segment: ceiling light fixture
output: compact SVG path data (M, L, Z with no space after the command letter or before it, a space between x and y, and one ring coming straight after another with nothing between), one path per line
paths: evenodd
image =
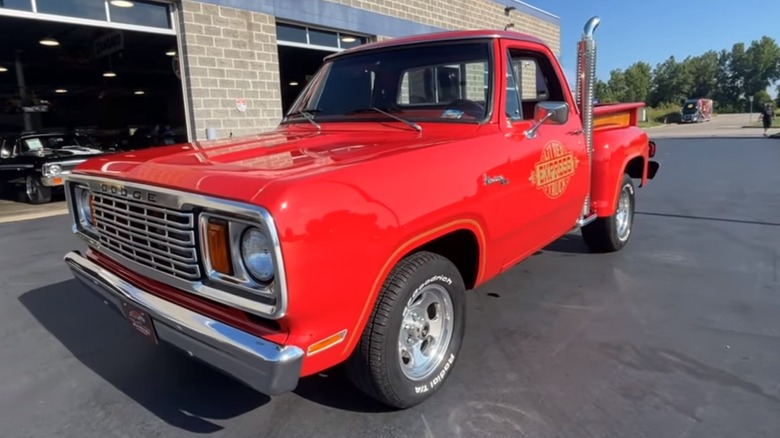
M299 84L298 82L294 81L293 81L288 84L291 86L298 86Z
M145 93L145 92L141 90L138 90L133 93L136 95L144 95Z
M111 71L107 71L103 73L103 76L108 78L112 78L117 76L117 74L115 72Z
M56 93L61 94L66 93L69 91L65 89L56 89L55 92Z
M0 73L6 72L9 70L6 67L2 66L0 66Z
M176 56L177 52L174 50L170 50L165 53L166 55L171 57Z
M133 2L132 1L122 0L110 0L110 4L117 7L125 8L129 8L134 6Z
M47 37L42 39L38 42L42 45L47 46L59 46L60 43L56 40L53 38Z
M342 37L341 40L342 42L351 43L356 41L358 40L354 37L350 36L344 36L346 37Z

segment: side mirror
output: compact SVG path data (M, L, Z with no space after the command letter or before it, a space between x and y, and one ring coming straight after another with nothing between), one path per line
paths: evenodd
M549 102L540 102L535 106L534 117L534 123L529 129L525 131L526 138L532 139L536 137L537 132L541 125L545 123L560 124L564 124L568 121L569 113L569 107L567 103L551 101Z
M0 150L0 159L3 159L10 158L11 155L9 151L5 149L1 149L3 150Z

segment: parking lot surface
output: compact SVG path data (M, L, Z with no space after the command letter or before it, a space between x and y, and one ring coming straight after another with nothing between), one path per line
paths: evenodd
M82 247L70 233L66 215L0 225L0 435L11 437L339 437L688 437L780 437L780 220L777 213L780 202L780 140L768 139L657 139L661 169L655 181L639 191L634 238L623 252L606 255L588 254L576 233L561 239L470 295L466 341L450 380L434 398L410 411L388 412L351 388L338 369L302 381L294 393L271 398L250 390L177 352L152 346L73 280L60 259L67 250Z

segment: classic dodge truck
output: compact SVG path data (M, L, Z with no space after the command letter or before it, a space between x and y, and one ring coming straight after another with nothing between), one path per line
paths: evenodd
M655 146L637 125L637 110L643 103L594 105L595 33L598 17L587 23L579 49L577 92L572 94L554 53L540 40L520 33L489 30L446 32L368 44L329 56L276 129L252 136L173 145L88 159L67 177L67 194L75 234L86 242L86 252L72 251L64 257L74 275L153 343L165 342L270 396L296 389L299 379L341 364L356 387L390 407L407 408L428 399L444 385L458 359L465 328L466 293L576 228L594 251L619 251L632 235L635 189L656 174Z

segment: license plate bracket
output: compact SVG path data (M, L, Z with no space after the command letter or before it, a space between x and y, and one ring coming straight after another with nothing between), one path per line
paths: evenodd
M144 337L155 345L159 345L159 342L155 328L151 318L147 313L136 306L123 300L121 302L122 312L125 317L130 323L132 327Z

